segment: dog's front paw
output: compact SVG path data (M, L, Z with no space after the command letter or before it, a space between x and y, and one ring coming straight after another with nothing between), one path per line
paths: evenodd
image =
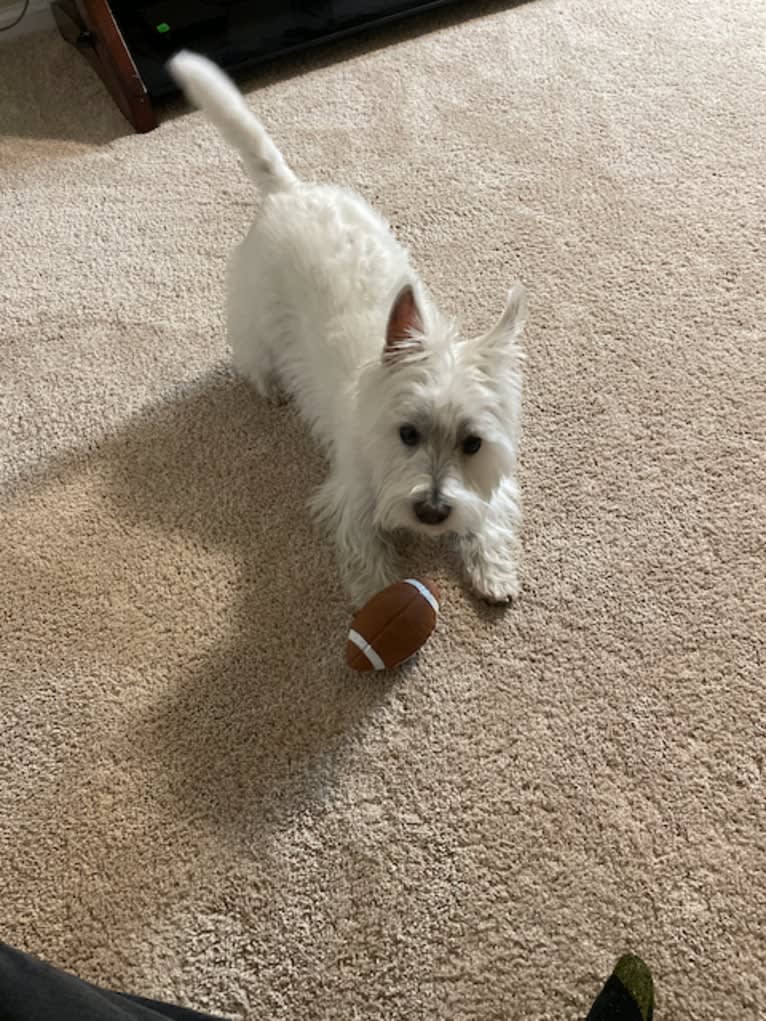
M517 598L520 591L520 586L517 571L497 572L493 570L487 572L479 570L470 573L467 580L472 591L480 598L492 604L506 604Z
M491 546L489 548L475 539L463 542L463 558L465 575L468 586L478 597L492 604L505 604L518 597L520 589L518 565L510 550L501 553Z

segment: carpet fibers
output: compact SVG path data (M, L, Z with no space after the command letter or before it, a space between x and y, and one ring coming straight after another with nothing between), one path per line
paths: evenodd
M0 308L0 726L0 931L4 939L99 982L245 1019L580 1019L617 956L632 949L653 967L662 1021L754 1021L766 1012L764 720L766 441L765 253L766 13L762 0L541 0L520 5L466 5L277 64L242 85L297 172L354 186L389 218L439 301L477 332L498 316L509 281L520 276L530 289L522 476L526 507L524 597L506 613L479 606L454 579L449 558L437 562L446 602L438 631L415 665L391 678L348 676L341 658L349 615L328 548L309 521L304 500L324 467L291 409L267 407L229 371L221 315L225 256L247 227L257 198L235 159L200 116L174 101L153 134L133 136L86 63L52 33L26 37L0 48Z

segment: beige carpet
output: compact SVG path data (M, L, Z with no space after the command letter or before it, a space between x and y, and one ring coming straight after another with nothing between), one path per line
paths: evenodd
M348 611L327 549L309 522L303 500L323 469L290 410L266 407L228 371L221 312L224 258L249 221L255 197L234 159L200 117L174 104L155 134L132 136L85 63L53 36L28 38L0 51L2 129L0 411L2 474L1 574L0 934L91 979L246 1019L581 1019L617 953L642 952L657 976L660 1021L762 1019L766 1010L764 721L766 400L764 269L766 16L763 0L542 0L515 7L469 5L296 59L246 83L251 99L298 172L355 185L392 220L439 299L477 330L495 319L510 279L520 275L531 291L523 473L526 507L525 593L506 614L478 607L441 568L446 604L438 633L415 668L386 680L349 676L341 661Z

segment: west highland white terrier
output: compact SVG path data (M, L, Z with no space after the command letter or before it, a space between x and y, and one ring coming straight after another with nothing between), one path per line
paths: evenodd
M353 601L358 605L402 575L392 538L401 528L436 537L448 532L456 535L469 586L486 601L504 602L518 594L521 514L516 468L520 418L522 352L519 341L526 316L526 291L518 282L511 288L502 317L486 335L469 339L436 307L386 222L359 196L345 188L299 181L229 78L212 61L183 51L168 64L174 79L238 152L263 197L254 223L230 260L228 279L228 333L235 364L265 398L290 394L329 461L329 474L312 501L314 510L334 533L342 578Z

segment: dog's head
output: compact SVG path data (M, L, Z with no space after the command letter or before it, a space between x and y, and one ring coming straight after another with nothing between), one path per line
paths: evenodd
M435 536L447 531L463 535L479 529L492 494L515 467L520 408L522 351L519 342L526 317L526 293L519 283L510 290L504 313L490 332L474 339L462 339L455 325L444 320L436 309L421 300L409 283L401 288L391 308L380 360L366 369L360 382L358 416L364 455L374 482L376 523L386 530L409 528Z

